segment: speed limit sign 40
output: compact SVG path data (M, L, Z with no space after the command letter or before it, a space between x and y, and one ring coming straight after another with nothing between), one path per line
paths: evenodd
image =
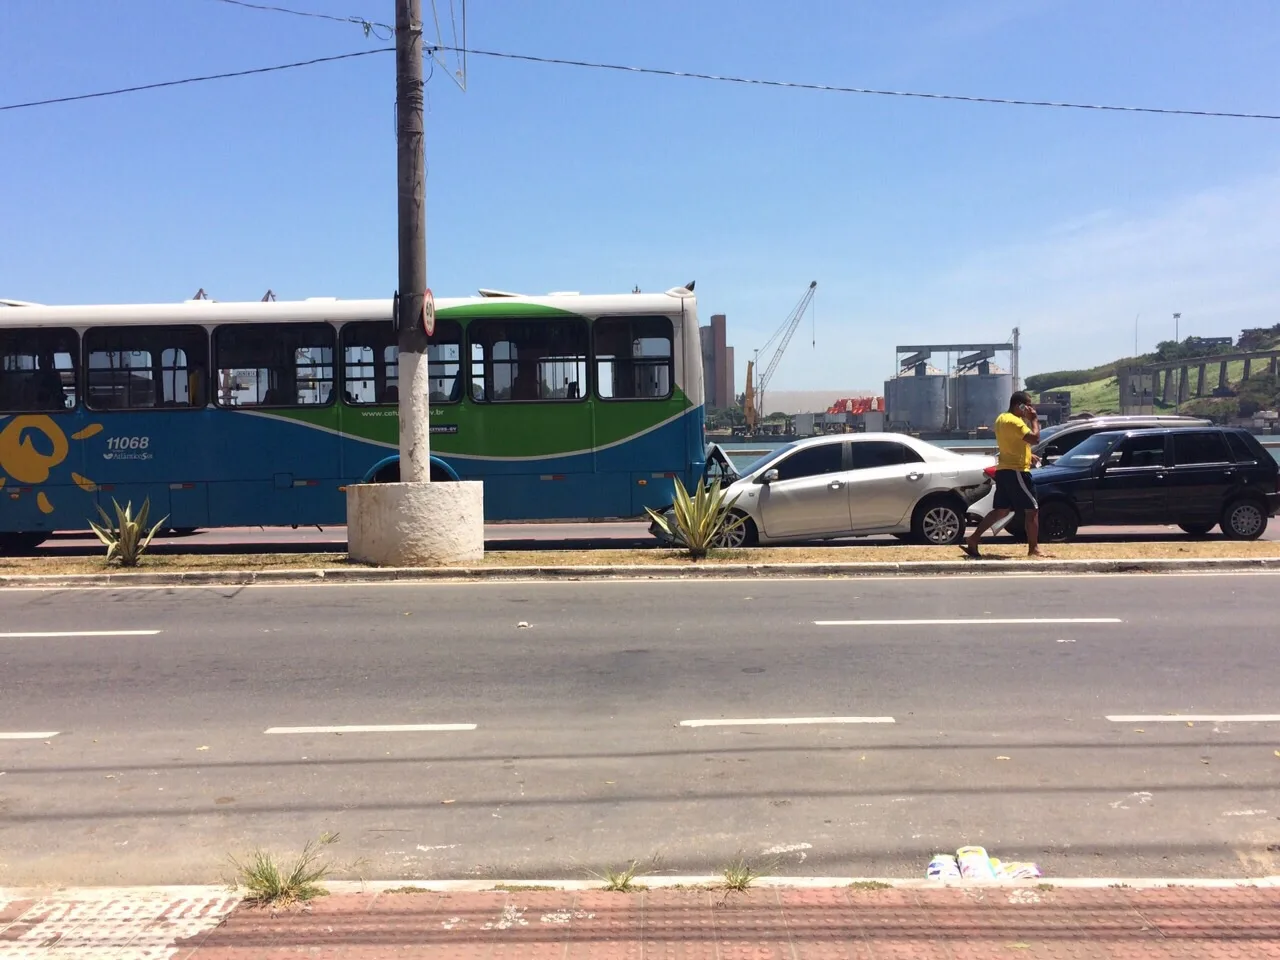
M433 292L428 288L424 292L423 311L423 326L427 336L433 335L435 326L435 306Z

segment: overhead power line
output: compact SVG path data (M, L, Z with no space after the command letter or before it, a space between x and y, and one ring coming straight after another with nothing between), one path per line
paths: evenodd
M1120 112L1263 120L1280 120L1280 115L1240 112L1116 105L1006 98L855 87L719 75L659 68L616 64L495 51L446 47L445 49L476 56L566 66L756 86L836 93L1022 106Z
M1277 121L1280 115L1230 111L1218 111L1037 100L868 88L729 76L651 67L634 66L442 45L428 45L423 50L432 55L440 51L538 64L568 66L638 74L807 91L1003 105L1184 116ZM66 103L210 81L268 73L390 52L393 46L252 69L186 78L83 94L1 105L0 112L26 108ZM293 13L298 11L247 3L243 0L219 0L253 8ZM315 14L323 19L364 23L356 18L351 20Z
M441 51L543 64L567 66L748 85L823 92L1016 106L1239 119L1280 120L1280 115L1243 112L1150 107L1007 98L892 90L749 78L560 58L514 53L470 49L465 44L465 8L462 46L444 46L437 15L436 25L441 44L427 48L430 55ZM362 25L368 34L370 23L363 18L334 16L278 6L253 3L246 0L216 0L234 5L253 9ZM385 23L371 25L391 29Z
M250 2L246 0L214 0L226 4L259 11L279 13L300 17L304 17L360 26L368 36L378 30L387 31L387 36L379 38L386 40L395 34L393 25L355 16L342 16L302 10L275 5Z
M385 53L394 52L394 47L379 48L264 67L172 80L83 94L10 104L0 105L0 111L6 111L94 99L210 81L263 74Z

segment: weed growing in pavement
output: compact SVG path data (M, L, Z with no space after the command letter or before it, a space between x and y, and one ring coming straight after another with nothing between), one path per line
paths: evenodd
M420 886L408 885L391 888L384 892L388 894L407 894L428 893L432 892Z
M304 902L326 894L326 890L319 884L330 873L331 865L320 860L323 848L338 842L338 833L323 833L318 840L308 841L294 862L285 869L272 854L257 848L243 861L233 857L229 858L236 871L236 885L246 889L246 901L258 906L283 907L296 902Z
M504 892L508 893L540 891L549 891L557 889L553 885L545 884L498 884L489 889L493 892Z
M1046 892L1056 889L1054 884L1049 883L1041 883L1036 886L1037 890Z
M147 529L150 501L146 499L137 515L133 515L131 501L123 509L113 497L112 501L116 516L114 521L100 505L96 505L104 525L88 521L92 531L107 548L105 561L119 560L122 567L135 567L150 544L152 539L165 521L167 516Z
M763 874L756 871L748 861L740 856L722 868L723 886L728 891L739 892L747 890Z
M876 890L885 890L893 888L891 884L877 880L861 880L853 882L849 885L850 889L871 891Z
M647 889L642 885L635 883L635 878L639 870L639 862L633 860L627 867L619 869L606 868L603 873L590 873L594 878L600 880L605 891L627 893Z

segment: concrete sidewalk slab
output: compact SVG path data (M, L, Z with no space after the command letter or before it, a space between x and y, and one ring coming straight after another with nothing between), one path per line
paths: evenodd
M166 960L180 953L187 954L236 907L241 899L224 887L113 888L32 893L0 890L0 960L36 960L42 958L64 960Z
M645 958L649 957L858 958L1069 958L1280 957L1280 892L1268 887L1061 888L1047 884L1015 887L755 888L740 893L703 889L666 889L624 894L595 891L546 890L479 893L392 893L337 894L282 912L242 907L198 943L185 943L175 956L196 960L241 960L303 956L350 960L392 956L410 958Z

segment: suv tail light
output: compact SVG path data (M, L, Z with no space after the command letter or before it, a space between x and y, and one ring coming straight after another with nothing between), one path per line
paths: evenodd
M996 472L996 466L991 466L984 469L983 474L989 479L994 479ZM1278 485L1280 485L1280 479L1278 479Z

